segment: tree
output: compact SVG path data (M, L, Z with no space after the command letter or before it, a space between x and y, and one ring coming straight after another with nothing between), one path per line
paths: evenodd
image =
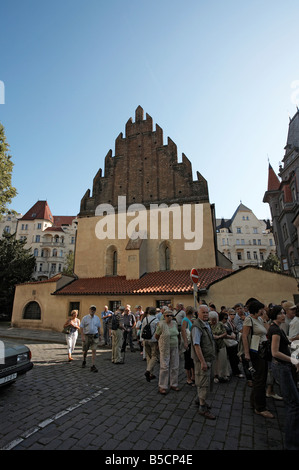
M23 283L30 280L35 266L35 257L31 254L30 249L25 249L26 240L16 240L16 235L3 232L3 236L0 240L0 313L12 314L15 286L17 284Z
M72 276L73 275L74 263L74 252L71 252L67 255L66 260L66 265L63 269L62 273L66 275Z
M264 269L267 271L274 272L281 272L281 266L279 258L278 259L277 255L270 253L266 260L263 262L262 267Z
M12 185L12 170L14 165L8 152L9 146L6 140L4 129L4 127L0 122L0 221L3 214L7 212L7 205L11 203L12 198L16 196L17 192L15 188Z

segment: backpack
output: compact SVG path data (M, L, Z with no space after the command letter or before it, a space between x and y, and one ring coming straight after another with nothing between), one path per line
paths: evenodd
M147 323L143 328L142 335L141 335L143 339L150 340L152 338L152 334L150 325L155 319L154 317L149 323L147 318L146 317Z
M116 314L114 314L112 315L111 328L113 330L117 330L119 326L119 321Z

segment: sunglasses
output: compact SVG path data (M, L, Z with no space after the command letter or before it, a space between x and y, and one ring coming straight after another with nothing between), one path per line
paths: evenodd
M174 315L167 314L166 317L172 317L173 319Z

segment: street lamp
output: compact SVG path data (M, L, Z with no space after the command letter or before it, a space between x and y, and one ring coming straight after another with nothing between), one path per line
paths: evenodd
M299 264L297 260L291 265L291 270L292 274L296 280L297 282L297 286L299 291Z

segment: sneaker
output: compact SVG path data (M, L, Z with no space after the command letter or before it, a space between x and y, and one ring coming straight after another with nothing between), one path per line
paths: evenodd
M92 367L91 365L90 371L94 372L98 372L98 370L94 364Z
M274 393L269 393L271 394L266 393L266 397L275 399L276 400L283 400L283 397L280 396Z
M86 362L84 359L82 363L82 368L85 368L86 364Z

